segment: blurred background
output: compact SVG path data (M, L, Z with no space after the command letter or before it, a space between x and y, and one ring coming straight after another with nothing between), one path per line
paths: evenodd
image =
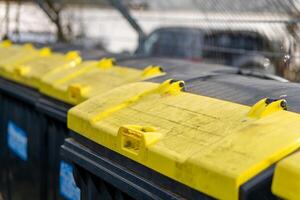
M120 58L131 56L142 57L167 57L191 60L195 62L220 64L265 74L274 74L296 82L300 82L300 62L299 58L300 38L299 32L300 4L299 0L213 0L90 0L8 0L0 2L0 36L4 39L9 39L15 42L23 43L30 42L38 46L50 46L57 51L65 51L73 49L79 50L85 59L93 59L106 55L110 55Z

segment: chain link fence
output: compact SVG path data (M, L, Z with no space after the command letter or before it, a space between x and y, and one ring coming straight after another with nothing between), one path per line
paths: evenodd
M88 45L96 45L111 52L127 52L153 56L177 57L192 60L196 62L205 62L221 64L250 69L255 68L264 72L277 74L293 81L300 82L300 59L299 55L300 37L299 33L300 11L300 0L262 0L258 1L252 0L184 0L128 0L120 1L128 8L133 18L144 33L143 41L139 40L139 35L132 27L120 12L111 5L111 0L91 0L85 1L79 0L73 1L57 0L51 2L55 9L59 10L60 22L62 26L62 31L71 42L78 42ZM7 12L7 3L1 2L0 6L0 16L1 36L7 34L16 41L33 41L45 43L55 42L57 38L57 27L55 23L40 6L47 1L38 1L18 2L10 1L9 6L9 12Z

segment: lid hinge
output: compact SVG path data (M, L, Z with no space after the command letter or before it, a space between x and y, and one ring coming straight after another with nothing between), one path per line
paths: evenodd
M266 98L257 102L250 110L247 115L249 117L258 119L269 115L278 111L287 110L287 102L285 99L281 98L275 99L270 98Z
M116 62L114 58L104 58L100 60L97 65L99 68L105 69L109 69L116 65Z
M162 67L154 65L151 65L147 67L143 70L142 75L142 79L146 79L157 76L163 75L165 74L163 69L162 68Z
M0 46L6 48L12 46L13 43L9 40L3 40L0 44Z
M74 66L77 64L81 63L82 59L80 55L77 51L69 51L65 56L67 60L73 60L74 62Z

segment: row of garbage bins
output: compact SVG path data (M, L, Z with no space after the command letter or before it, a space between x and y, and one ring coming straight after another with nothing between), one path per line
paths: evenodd
M9 41L3 41L0 45L0 164L0 190L5 199L66 199L70 200L85 199L273 199L280 198L295 199L299 198L300 155L297 151L300 146L300 107L298 102L300 87L296 84L279 82L243 76L235 69L217 65L199 64L172 59L152 58L130 58L117 62L111 58L83 61L77 51L64 54L54 53L48 48L37 49L28 44L22 45L13 44ZM288 106L285 98L264 98L278 96L284 92L292 97Z

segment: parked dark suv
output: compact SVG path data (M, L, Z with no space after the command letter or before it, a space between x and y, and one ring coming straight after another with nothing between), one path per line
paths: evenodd
M196 61L200 61L213 63L224 64L231 66L253 70L261 71L267 73L274 74L277 72L277 68L284 54L280 48L280 44L270 40L265 36L257 32L252 31L232 30L205 30L196 28L178 27L168 27L157 29L147 36L136 52L137 55L153 56L158 57L162 57L181 58Z

